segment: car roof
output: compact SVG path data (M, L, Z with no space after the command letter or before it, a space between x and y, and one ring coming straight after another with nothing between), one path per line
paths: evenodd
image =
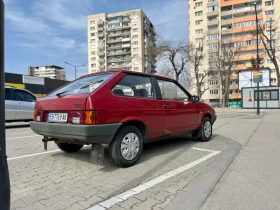
M167 80L171 80L175 81L174 79L167 77L159 75L152 74L148 73L139 72L127 70L107 70L109 71L105 71L93 73L82 76L80 78L88 77L88 76L101 74L108 73L126 73L140 75L144 75L151 76Z

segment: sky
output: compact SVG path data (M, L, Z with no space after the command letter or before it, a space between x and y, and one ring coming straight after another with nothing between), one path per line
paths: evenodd
M167 38L188 37L188 0L88 0L4 0L5 4L5 72L24 74L28 74L28 66L58 65L65 68L67 80L74 80L74 67L64 64L67 62L77 65L88 64L87 49L87 16L100 13L112 13L141 8L154 25L158 34ZM80 76L88 73L87 66L77 68L77 75Z

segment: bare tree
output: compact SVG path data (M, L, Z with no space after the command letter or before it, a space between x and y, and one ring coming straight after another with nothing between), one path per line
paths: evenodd
M205 55L203 50L204 48L204 38L201 38L201 39L200 43L196 44L192 42L189 42L188 52L190 69L191 75L192 88L193 88L199 97L201 97L209 88L208 84L207 86L206 84L208 76L210 76L212 71L211 69L207 69L203 67L205 66L203 63L205 59Z
M277 84L279 87L280 83L280 72L279 65L280 59L279 55L280 49L280 31L279 22L274 19L270 17L269 17L265 24L264 25L260 25L258 26L260 33L260 38L264 46L266 52L273 64L274 64L277 76Z
M187 43L184 38L174 39L168 39L161 37L158 36L157 53L159 53L159 60L161 63L161 67L163 68L162 72L165 72L167 75L172 76L174 75L176 81L179 81L181 76L184 74L187 74L188 70L188 60L189 62L188 53L188 47Z
M237 66L241 65L242 64L238 63L239 52L243 50L244 48L245 47L240 47L236 44L232 42L231 38L227 40L223 39L218 40L216 57L209 59L210 65L211 70L212 68L212 73L219 81L221 94L220 92L221 98L221 102L223 107L227 104L229 100L229 96L231 81L231 76L234 72L235 71Z
M155 66L156 68L156 61L157 61L159 57L161 52L159 47L152 41L153 42L147 42L146 48L145 51L145 62L146 72L148 73L152 73L152 74L156 73Z

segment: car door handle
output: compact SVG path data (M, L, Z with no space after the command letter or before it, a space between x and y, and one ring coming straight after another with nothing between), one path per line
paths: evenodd
M170 108L173 107L169 104L164 104L163 107L166 108Z

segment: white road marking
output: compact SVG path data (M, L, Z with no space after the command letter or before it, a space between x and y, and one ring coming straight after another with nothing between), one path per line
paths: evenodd
M209 152L221 152L219 151L218 151L206 149L194 147L190 148L196 150L200 151Z
M124 201L130 197L131 197L136 194L138 194L166 180L183 172L207 160L211 158L220 153L220 151L214 151L208 150L212 152L211 153L183 166L171 171L164 174L155 179L154 179L136 187L122 193L116 196L102 202L101 203L90 208L87 210L106 210L106 209L111 207L115 204ZM208 151L204 149L202 149L198 148L194 148L194 149L204 151Z
M62 150L51 150L53 151L48 151L40 153L38 153L27 155L17 157L7 158L7 160L22 159L23 158L36 156L41 155L52 153L57 152Z
M239 119L249 117L257 115L255 114L251 114L253 115L249 115L233 118L235 119Z
M16 137L6 138L6 140L17 139L24 138L33 137L37 137L41 135L31 135L33 136L28 136Z

